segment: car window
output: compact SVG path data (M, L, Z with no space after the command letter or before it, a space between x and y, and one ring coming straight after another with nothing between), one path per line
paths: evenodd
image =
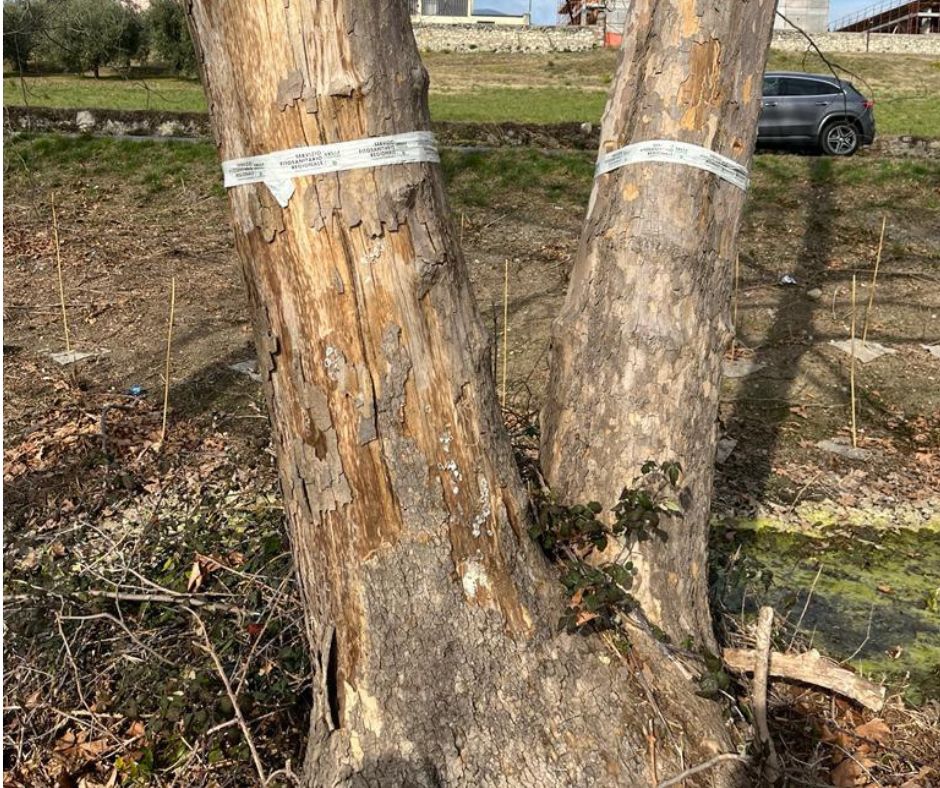
M779 96L780 83L781 81L779 77L764 77L763 84L763 97L770 97Z
M840 92L837 87L829 83L818 80L802 78L785 78L781 80L781 91L780 95L791 96L805 96L828 95L838 94Z

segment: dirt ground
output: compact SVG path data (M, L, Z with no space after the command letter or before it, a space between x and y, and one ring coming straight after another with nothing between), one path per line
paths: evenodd
M4 254L4 400L6 592L15 605L10 624L24 689L15 700L21 743L42 724L72 774L88 767L90 750L123 753L125 773L145 769L135 728L121 728L119 743L54 711L70 707L136 719L122 704L133 694L118 660L99 671L103 688L43 705L41 666L51 671L65 658L62 642L71 642L82 669L94 663L96 628L60 618L76 599L50 592L56 583L74 583L74 594L92 594L107 581L126 592L142 584L130 574L128 555L154 554L143 574L180 593L191 584L231 597L253 593L252 610L284 604L284 551L259 385L230 365L252 359L247 309L213 151L209 145L38 139L12 140L5 151ZM770 153L759 155L741 241L737 358L764 366L726 384L721 429L737 445L717 471L715 516L730 529L767 527L804 533L830 526L866 525L884 532L940 528L940 361L922 346L940 344L940 164L861 157L848 161ZM509 391L514 412L536 413L546 380L549 331L562 302L591 182L592 156L579 153L548 155L530 151L447 152L444 161L453 213L484 322L499 336L504 268L509 263ZM296 631L257 632L265 617L251 611L228 638L224 616L205 609L206 628L225 642L225 664L257 670L257 725L266 763L299 756L304 669ZM888 227L868 336L897 352L857 368L859 445L872 453L867 461L850 460L817 448L818 440L848 436L849 360L830 341L849 337L851 276L858 276L859 325L864 319L882 216ZM163 741L157 765L169 785L185 763L188 784L244 784L252 769L232 727L228 744L184 747L178 741L202 741L232 710L212 705L191 736ZM171 653L201 666L191 679L178 671L156 690L146 721L171 714L156 696L196 697L216 680L204 651ZM97 354L73 369L60 368L48 355L64 346L50 208L55 193L71 345ZM151 451L158 436L170 282L176 280L168 441L185 461ZM16 744L16 730L5 742L5 755L22 766L17 785L41 784L63 770L42 772ZM45 653L25 622L35 609L34 592L55 601ZM927 609L923 626L936 628L926 659L940 655L940 619ZM150 622L142 646L160 649L157 625L138 610L134 622ZM99 446L102 412L119 405L109 418L110 445ZM244 520L218 519L214 513L234 502ZM223 783L212 783L225 763L241 764ZM132 661L146 655L137 646L126 645ZM143 399L127 395L133 385L146 390Z

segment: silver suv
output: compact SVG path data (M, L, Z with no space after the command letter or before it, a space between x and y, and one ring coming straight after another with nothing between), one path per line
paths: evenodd
M827 75L787 72L769 72L764 75L762 107L759 123L758 142L763 145L790 142L815 145L825 154L837 156L851 156L861 145L870 145L875 137L874 102L864 97L851 83Z

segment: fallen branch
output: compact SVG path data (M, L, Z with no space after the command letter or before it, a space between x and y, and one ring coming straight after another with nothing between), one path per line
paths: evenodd
M774 608L765 606L760 609L756 641L756 648L752 662L754 674L752 692L753 708L759 742L765 758L763 775L768 784L773 785L777 783L781 775L779 765L767 722L767 692L771 642L774 617Z
M774 652L770 655L769 673L773 677L807 684L826 689L853 700L873 711L880 711L884 704L886 691L884 687L875 684L842 667L814 650L801 654L785 654ZM724 662L731 670L742 673L754 672L757 655L755 651L742 649L724 649L723 654Z

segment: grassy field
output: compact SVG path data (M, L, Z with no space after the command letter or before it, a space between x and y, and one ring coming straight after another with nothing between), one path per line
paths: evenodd
M571 121L597 121L601 116L616 63L616 51L602 50L596 52L543 55L470 53L466 54L425 53L424 59L431 74L431 116L440 121L549 123ZM940 137L940 60L926 56L840 55L836 60L859 89L876 100L876 115L881 133ZM79 108L145 109L200 112L205 110L204 96L198 81L165 77L125 78L114 74L98 80L87 77L57 75L27 77L23 85L17 76L4 76L4 103ZM771 52L769 68L826 72L826 66L816 57L804 57L798 54Z

